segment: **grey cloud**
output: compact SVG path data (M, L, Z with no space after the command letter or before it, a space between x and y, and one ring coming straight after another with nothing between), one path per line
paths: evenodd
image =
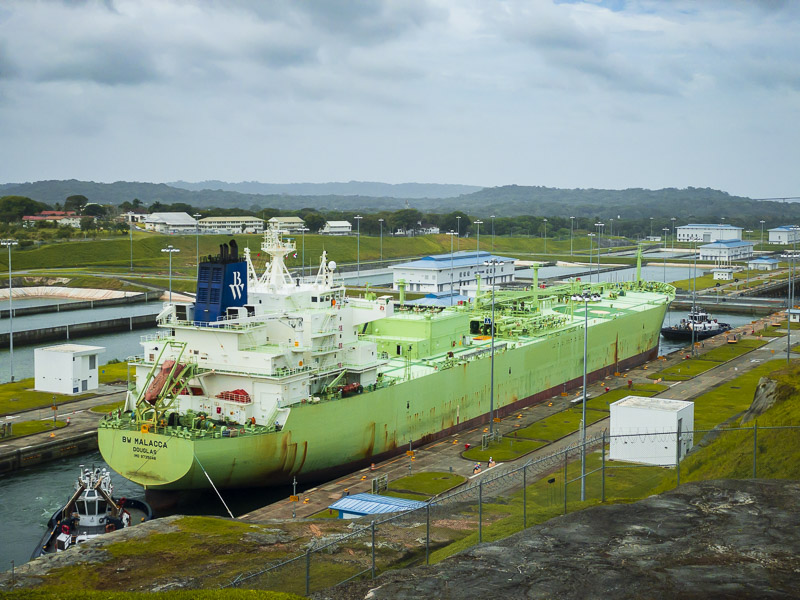
M161 76L151 56L140 47L129 45L91 44L74 50L67 55L58 58L39 73L36 78L41 81L91 81L105 85L132 85L160 79Z

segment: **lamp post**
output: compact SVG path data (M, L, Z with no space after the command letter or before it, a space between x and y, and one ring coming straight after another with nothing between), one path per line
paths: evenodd
M697 251L697 241L695 241L693 251L693 281L692 304L692 311L693 315L696 314L696 273ZM695 343L696 341L695 326L692 327L691 346L691 354L693 358L695 355Z
M491 355L490 378L490 439L494 440L494 413L493 409L494 379L495 334L495 293L496 271L496 266L505 264L501 261L494 258L484 262L484 265L492 267L492 285L491 332Z
M590 290L587 294L585 291L583 296L584 304L584 314L585 318L584 329L583 386L582 410L581 433L581 501L585 501L586 451L586 403L587 399L588 345L588 303Z
M764 226L765 222L764 220L760 220L761 228L761 234L760 245L763 246Z
M649 218L650 222L650 236L652 239L653 233L653 223L654 217L651 217Z
M378 220L380 228L380 257L381 261L383 259L382 244L382 229L384 221L383 217L378 219Z
M491 248L492 254L494 251L494 242L495 236L494 223L495 215L491 215L490 217L492 221L491 222L491 231L492 239Z
M363 217L359 215L354 217L357 222L357 285L360 285L360 221Z
M574 216L570 216L570 254L572 257L573 253L573 238L574 222L575 218Z
M451 229L447 234L451 240L451 253L450 276L450 293L451 291L450 300L451 307L453 303L454 285L454 272L453 249L453 238L456 234Z
M457 222L457 251L460 251L460 224L461 216L457 216L456 218Z
M602 228L603 230L605 223L599 222L594 224L598 229L598 246L597 265L598 281L599 283L600 267L600 243L602 232Z
M476 261L476 265L477 265L479 261L480 243L480 226L484 222L480 220L477 220L473 223L477 225L477 238Z
M666 227L661 230L664 232L664 248L666 251L666 242L669 231L669 228ZM664 263L664 283L666 283L666 252L664 252L664 257L663 255Z
M546 256L547 252L547 245L546 247L547 241L547 227L548 219L544 217L543 221L544 225L544 253Z
M592 238L596 235L594 232L590 232L586 235L588 235L590 242L590 251L589 256L590 260L589 269L589 280L591 283L592 271L592 266L593 258L592 260L593 251L593 247ZM599 275L598 273L598 277L599 279Z
M305 265L304 250L305 246L304 241L305 232L310 231L310 229L304 226L298 229L301 231L302 246L301 257L302 264L301 273L301 278L305 278Z
M199 219L202 215L196 212L193 216L196 222L196 278L199 278Z
M613 237L613 223L614 219L612 217L610 220L610 237Z
M162 252L168 253L169 257L169 303L172 304L172 254L180 251L179 249L175 248L171 245L169 245L165 248L161 249Z
M672 249L674 252L675 246L675 225L676 217L672 217L670 220L672 221Z
M133 252L132 239L133 223L133 219L132 214L129 218L129 227L130 249L130 271L133 272Z
M14 383L13 356L13 307L12 294L13 290L12 277L11 254L11 247L17 245L19 242L10 239L6 240L0 240L0 245L8 247L8 274L9 304L9 357L10 381Z

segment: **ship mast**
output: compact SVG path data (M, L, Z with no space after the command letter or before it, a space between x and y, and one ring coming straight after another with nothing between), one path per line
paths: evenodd
M253 291L270 292L276 292L294 285L292 277L285 264L284 259L286 255L296 251L296 244L292 241L284 241L281 236L282 231L276 228L269 227L265 232L261 246L261 250L271 256L271 260L266 265L264 272L260 278L255 281L256 273L249 258L249 251L246 255L248 262L248 275L254 279Z

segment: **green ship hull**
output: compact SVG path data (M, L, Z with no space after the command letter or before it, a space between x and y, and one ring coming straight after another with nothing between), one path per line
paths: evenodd
M461 310L450 317L445 313L437 316L391 317L364 328L363 337L374 342L379 352L393 355L403 347L403 359L395 357L382 368L387 379L395 375L392 384L372 385L362 393L344 397L340 395L295 404L280 428L231 425L224 433L163 424L144 425L126 413L103 419L98 434L100 452L111 467L123 476L152 490L185 490L211 487L210 480L219 488L283 485L298 480L317 480L402 452L412 445L429 442L475 424L488 422L490 407L491 339L474 334L467 345L461 342L472 315ZM498 417L582 385L584 344L583 302L554 306L553 315L569 313L570 323L536 334L498 333L495 341L494 370L494 408ZM668 285L655 290L629 292L624 310L615 308L612 301L590 311L587 370L592 381L656 357L661 325L673 293ZM417 326L428 329L399 335Z

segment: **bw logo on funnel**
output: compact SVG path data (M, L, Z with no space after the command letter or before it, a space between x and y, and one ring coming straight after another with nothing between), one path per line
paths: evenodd
M233 271L233 283L229 284L234 299L239 300L242 296L242 291L244 287L244 284L241 279L241 274L237 271Z

